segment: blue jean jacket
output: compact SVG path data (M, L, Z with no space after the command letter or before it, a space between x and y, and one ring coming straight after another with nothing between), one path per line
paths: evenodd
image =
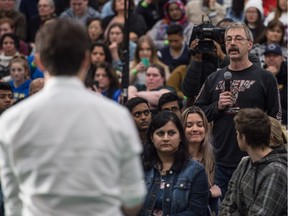
M174 165L173 165L169 171L167 171L167 175L163 195L162 207L163 215L183 216L187 215L192 216L202 216L207 215L208 202L208 192L209 190L207 176L203 165L193 160L189 160L183 168L181 169ZM151 216L153 211L157 196L157 194L160 188L160 181L161 179L159 171L154 167L145 173L145 178L147 189L147 194L143 209L140 213L141 216Z

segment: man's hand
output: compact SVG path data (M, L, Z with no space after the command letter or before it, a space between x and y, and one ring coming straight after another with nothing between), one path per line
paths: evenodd
M231 107L234 103L234 97L232 93L228 91L227 91L220 93L219 97L218 106L218 110L223 110L228 107Z
M200 62L202 62L202 54L196 52L196 47L198 46L199 38L198 40L197 38L193 40L190 45L190 49L194 51L195 53L196 54L192 55L192 60Z

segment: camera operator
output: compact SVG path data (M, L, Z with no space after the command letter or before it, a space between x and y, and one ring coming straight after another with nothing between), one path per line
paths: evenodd
M233 20L225 18L218 23L216 27L208 23L209 28L217 32L215 36L218 42L215 40L213 40L213 33L211 38L198 39L200 38L197 34L203 33L202 29L205 28L206 30L207 23L203 23L198 26L198 30L194 26L190 41L191 60L186 72L182 85L182 90L184 94L187 98L187 106L192 105L195 99L199 92L201 87L206 79L210 74L218 69L223 68L228 65L230 61L228 56L226 54L224 40L224 32L227 26L233 22ZM256 55L252 54L249 54L249 59L251 62L260 66L260 62ZM199 41L209 42L206 47L204 46L204 50L199 50ZM205 52L208 50L209 52Z

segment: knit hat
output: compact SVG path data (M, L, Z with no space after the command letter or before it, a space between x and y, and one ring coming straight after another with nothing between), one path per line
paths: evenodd
M262 5L262 0L248 0L246 4L245 3L244 12L245 14L248 9L249 8L253 7L257 9L260 12L262 20L264 16L263 3Z
M280 45L273 43L268 45L267 45L264 52L264 55L268 54L273 53L273 54L282 55L282 50L280 46Z

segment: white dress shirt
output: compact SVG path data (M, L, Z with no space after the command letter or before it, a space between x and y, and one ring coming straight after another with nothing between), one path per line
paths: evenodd
M143 173L139 158L142 148L137 132L130 114L127 110L116 103L87 90L79 79L75 77L53 77L46 82L43 90L4 112L0 119L0 156L1 180L5 203L5 212L7 216L87 216L115 216L122 215L121 206L132 207L141 204L144 199L146 191L143 179Z

